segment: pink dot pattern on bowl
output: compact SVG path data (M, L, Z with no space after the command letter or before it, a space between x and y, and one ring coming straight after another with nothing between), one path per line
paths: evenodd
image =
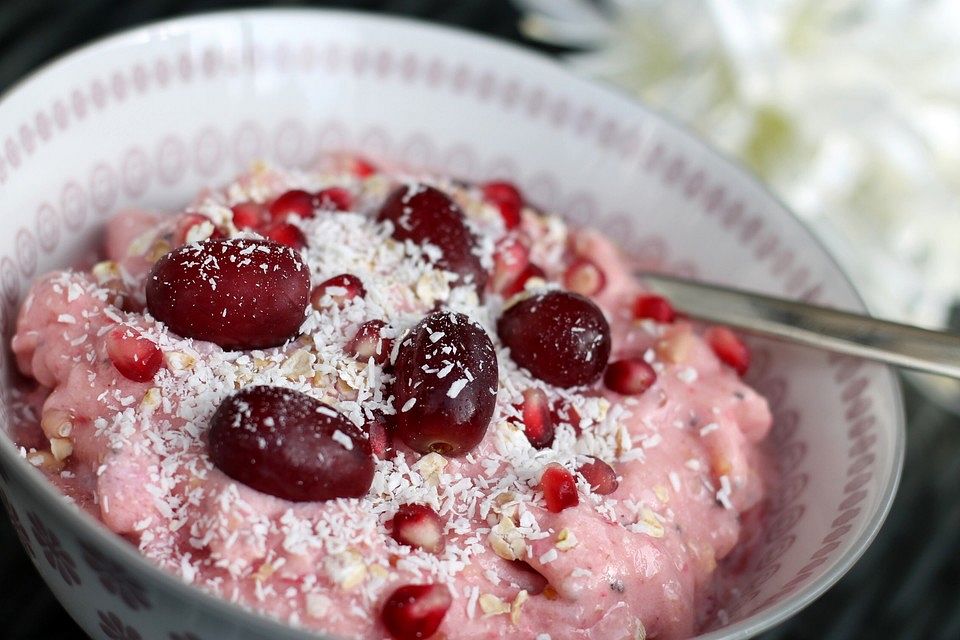
M815 300L820 290L807 267L798 262L787 241L764 228L762 220L737 195L689 158L659 142L645 145L642 128L628 128L588 105L579 105L564 96L516 78L462 65L450 68L443 61L362 46L351 50L334 42L318 51L309 42L301 46L285 46L269 54L260 48L243 52L208 49L194 58L187 51L175 57L119 69L89 85L73 89L18 127L16 135L0 136L0 188L43 146L88 118L103 118L111 104L132 100L151 91L163 91L176 82L188 83L213 79L222 74L253 73L269 64L285 73L320 71L327 73L362 75L369 73L493 103L582 138L585 144L595 144L597 153L612 153L655 177L687 199L695 201L704 218L716 218L722 231L733 236L756 265L784 283L786 293ZM272 149L285 164L303 166L323 150L355 149L395 158L407 166L438 170L453 168L466 178L518 176L517 163L510 158L481 159L468 143L457 142L447 147L424 132L396 141L378 126L354 135L340 122L309 123L289 119L268 135L259 124L250 122L230 131L210 126L189 140L169 131L154 149L130 147L117 162L101 162L86 176L76 176L59 187L59 202L41 205L36 214L36 237L26 228L18 231L15 255L0 257L0 287L5 317L13 318L25 279L35 274L38 251L52 252L63 236L80 231L90 220L91 209L103 217L115 209L122 195L136 199L153 189L176 184L189 174L214 175L229 157L240 167ZM797 410L783 404L788 391L785 379L760 375L753 383L770 398L777 423L771 438L781 454L784 480L778 494L772 496L765 552L756 558L743 596L728 612L738 620L782 599L803 585L835 552L854 528L873 472L876 418L870 411L866 378L856 377L858 361L835 357L830 363L847 409L848 481L829 532L807 563L792 576L782 576L777 558L795 543L794 529L806 507L804 497L809 478L799 471L807 446L796 438ZM564 194L558 179L546 172L523 177L520 182L533 201L548 209L558 209L575 222L586 223L596 218L597 204L589 193ZM29 514L38 549L67 585L81 584L74 560L38 518ZM644 265L692 275L696 266L671 257L663 238L650 236L629 239L637 259ZM104 574L105 563L92 554L85 558L106 588L108 583L132 610L149 605L120 587L116 572ZM112 640L140 640L140 634L113 613L100 612L101 628ZM611 217L620 232L633 229L632 215L615 212ZM758 602L761 585L775 578L783 584L776 593ZM171 640L191 640L196 636L170 633ZM4 340L9 339L10 323L6 321ZM23 526L17 530L30 546Z

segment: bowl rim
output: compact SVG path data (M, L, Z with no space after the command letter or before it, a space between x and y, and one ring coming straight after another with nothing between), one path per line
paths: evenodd
M126 28L65 51L15 81L0 94L0 118L9 99L40 77L70 62L73 58L108 47L135 43L143 39L154 40L159 30L177 28L185 32L209 29L209 22L287 18L335 18L461 39L467 42L508 51L526 62L548 67L565 76L569 82L598 89L609 97L660 121L697 144L703 154L731 167L763 196L779 207L804 235L814 243L847 287L859 311L869 313L869 307L847 272L807 221L797 215L743 162L721 151L675 117L649 106L623 88L609 82L583 77L548 55L513 42L483 33L396 14L380 14L348 9L276 7L248 9L225 9L192 13ZM882 379L888 386L894 406L890 428L895 431L890 476L878 497L878 507L851 548L837 560L830 569L803 590L790 595L767 611L761 611L733 624L696 636L696 640L737 640L751 637L775 626L811 604L845 575L873 542L890 512L902 475L906 448L906 419L901 382L894 367L877 363ZM97 519L63 500L63 496L45 477L25 463L11 439L4 433L0 438L0 457L10 461L9 467L35 496L39 495L85 536L99 541L152 578L165 591L189 595L222 614L288 636L333 638L324 632L294 627L282 621L235 604L181 580L147 560L128 542L107 529Z

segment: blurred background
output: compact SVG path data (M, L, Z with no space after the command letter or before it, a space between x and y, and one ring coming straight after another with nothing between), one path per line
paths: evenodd
M877 315L923 325L960 327L960 10L959 0L363 0L359 1L278 3L283 6L333 7L404 15L483 33L544 52L579 73L618 86L687 125L755 172L829 244L861 289ZM763 636L764 640L865 638L958 640L960 634L960 384L950 381L912 376L906 380L909 451L897 501L878 539L854 569L821 599L798 616ZM199 0L0 0L0 92L53 57L103 35L153 20L202 11L270 5L275 3ZM5 640L74 640L84 637L47 590L17 542L4 513L0 515L0 636Z

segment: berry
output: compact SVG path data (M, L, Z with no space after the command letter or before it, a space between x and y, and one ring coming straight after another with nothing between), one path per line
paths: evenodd
M186 244L189 242L199 242L208 239L218 239L223 237L223 234L214 226L212 221L207 217L200 214L192 213L182 214L177 220L173 240L173 244L178 247Z
M346 189L341 187L329 187L318 192L315 197L316 207L322 210L331 211L350 211L353 207L354 202L352 194Z
M637 297L634 303L633 312L634 319L651 319L660 323L672 323L676 318L676 313L671 303L665 298L661 296L652 294L642 294Z
M378 171L377 166L362 156L353 156L349 163L349 167L352 173L358 177L363 178L367 178L377 173Z
M350 301L356 298L361 298L366 295L366 291L361 280L353 274L345 273L328 279L318 285L312 290L310 298L312 306L319 311L323 306L324 298L330 297L338 307L342 308Z
M291 190L284 193L277 198L270 204L268 209L271 220L278 221L282 221L290 216L295 215L305 219L314 217L314 213L316 206L316 197L308 192L301 190Z
M614 492L618 488L619 484L616 473L610 465L598 458L592 457L591 461L580 466L578 471L590 485L593 492L599 495L608 495Z
M386 599L381 614L382 620L390 635L396 640L424 640L433 635L438 629L452 603L452 597L449 590L445 585L435 584L402 585Z
M446 194L435 188L423 185L411 185L398 187L386 200L382 206L377 219L381 222L390 221L393 225L392 237L400 241L410 240L418 244L431 244L440 249L441 255L436 264L441 268L457 274L461 277L460 283L472 282L478 291L482 291L486 284L488 275L481 265L479 257L474 253L477 244L476 240L465 224L462 211Z
M381 333L383 328L387 326L383 320L371 320L361 324L354 336L347 345L346 351L361 361L366 362L372 357L377 364L383 364L389 359L393 346L393 339L382 337Z
M514 235L509 235L498 241L493 254L494 265L489 284L491 291L500 292L512 286L529 265L529 249L521 239Z
M604 376L604 383L606 387L622 395L639 395L646 391L656 380L657 374L650 364L640 358L626 358L609 363Z
M531 388L523 392L523 402L520 408L523 421L525 434L531 445L538 449L544 449L551 445L555 436L554 418L545 393L541 389Z
M521 212L524 205L523 196L514 184L504 181L491 181L482 186L483 197L485 201L498 207L506 229L511 230L519 226L521 219Z
M395 399L394 434L411 448L420 453L434 452L454 456L466 454L481 442L494 412L498 383L498 364L492 342L483 329L463 314L447 311L437 311L422 319L402 341L395 363L395 378L392 391Z
M527 282L531 279L536 278L546 281L546 274L539 266L533 263L529 263L520 273L513 282L504 288L502 294L504 298L509 298L525 290Z
M575 480L573 475L561 465L557 463L549 463L540 478L540 488L544 495L548 512L559 513L565 509L579 504L579 498Z
M704 336L711 348L719 359L731 367L742 377L747 371L750 363L750 352L748 348L733 331L726 327L716 326L707 329Z
M123 377L136 382L147 382L153 379L163 363L163 356L161 351L155 343L144 337L135 329L124 326L117 326L108 332L105 341L107 354L113 365Z
M426 505L418 504L402 504L392 520L392 537L399 543L415 548L419 548L431 553L437 553L443 548L443 526L439 516L433 509Z
M278 221L268 223L259 231L265 238L299 251L307 247L307 240L303 232L296 226L288 222Z
M386 422L382 414L376 413L366 424L371 451L378 459L384 460L388 458L388 454L392 449L392 442L390 432L388 431Z
M584 296L593 296L599 294L604 288L606 284L606 277L603 271L593 262L586 258L577 258L567 269L564 274L564 286L569 290Z
M505 345L510 348L510 356L518 365L527 369L537 378L559 387L571 387L593 383L600 377L607 363L611 347L610 328L601 310L590 300L580 295L561 291L551 291L526 298L509 307L502 313L497 326L498 334Z
M257 230L267 221L267 212L263 205L253 202L242 202L231 207L233 224L238 230L249 229Z
M348 419L320 401L297 391L271 386L254 386L245 388L224 400L211 419L209 435L210 457L214 465L228 476L258 491L286 500L301 502L360 497L366 494L373 479L374 465L368 441Z
M268 240L238 239L212 240L184 246L165 255L153 266L146 283L146 302L151 314L180 336L213 342L226 349L252 349L278 346L296 335L304 319L309 292L309 269L298 252Z

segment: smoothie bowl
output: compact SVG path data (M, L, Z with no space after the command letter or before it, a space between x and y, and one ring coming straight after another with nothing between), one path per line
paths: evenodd
M178 20L121 35L79 51L33 76L0 102L3 326L0 490L14 526L51 589L85 630L96 638L519 637L528 638L747 638L800 609L836 581L870 543L890 506L903 458L903 425L896 379L886 367L734 335L723 327L697 327L642 291L635 267L696 276L862 310L857 294L816 240L749 176L676 127L620 96L571 76L548 61L482 38L402 21L336 13L279 11L222 14Z

